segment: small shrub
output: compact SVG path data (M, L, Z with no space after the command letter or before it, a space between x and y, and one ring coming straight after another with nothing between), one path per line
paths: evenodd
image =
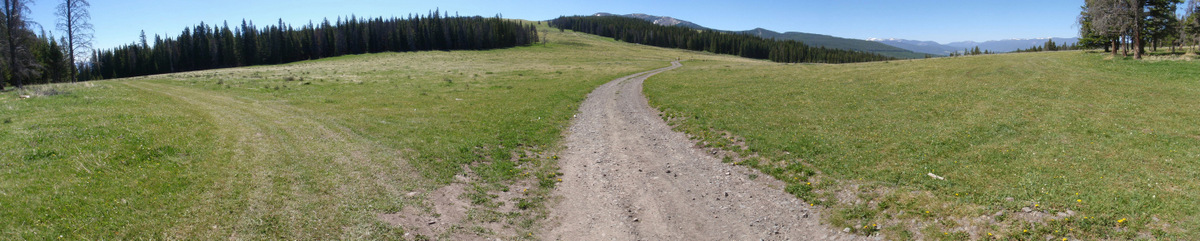
M517 204L517 208L518 208L522 210L526 210L532 207L533 207L533 203L525 199L520 199Z
M811 202L813 201L812 186L807 184L802 184L796 183L798 184L794 184L788 185L785 189L785 191L796 196L798 198Z
M25 160L28 161L33 161L42 159L46 159L54 157L57 157L57 153L54 151L39 150L35 150L34 153L25 156Z
M35 96L52 96L59 95L68 94L68 92L52 88L47 88L43 89L40 89L33 91L32 95Z

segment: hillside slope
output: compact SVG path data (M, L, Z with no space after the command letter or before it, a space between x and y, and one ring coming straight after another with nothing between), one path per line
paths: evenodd
M0 93L0 198L0 235L18 239L170 239L456 239L514 239L539 230L557 171L554 152L584 96L597 86L618 77L668 65L674 59L727 59L731 57L642 46L574 32L545 31L550 44L486 51L410 52L347 56L281 65L223 69L61 85L31 87L33 98L22 99L16 91Z
M784 180L796 195L834 209L827 220L836 227L846 227L859 234L882 233L893 239L1054 239L1106 240L1111 239L1186 239L1200 235L1200 182L1195 177L1200 171L1200 163L1192 161L1200 152L1200 127L1193 122L1200 117L1200 109L1179 107L1200 105L1196 76L1200 76L1200 62L1111 60L1104 54L1066 51L833 65L788 65L710 61L692 63L646 82L645 91L652 104L663 110L666 118L708 146L736 153L727 160L756 168Z
M615 14L607 13L597 13L592 16L617 16L640 19L664 26L676 26L689 28L703 30L711 30L708 28L688 21L676 19L671 17L665 16L657 16L639 13L619 15Z
M781 33L759 28L751 30L741 31L718 30L705 27L695 23L666 16L659 16L644 14L630 14L620 15L608 13L597 13L592 16L617 16L640 19L664 26L677 26L701 30L711 30L730 33L748 34L764 38L771 38L779 40L792 40L799 41L811 46L867 52L878 54L893 58L908 59L924 58L927 56L923 53L919 53L881 43L856 39L843 38L826 35L797 32L791 32Z
M891 57L905 59L909 59L926 58L926 53L918 53L905 49L877 42L855 39L842 38L826 35L797 32L789 32L781 33L759 28L756 29L743 31L732 31L730 32L748 34L765 38L771 38L779 40L796 40L814 46L861 51L875 53Z

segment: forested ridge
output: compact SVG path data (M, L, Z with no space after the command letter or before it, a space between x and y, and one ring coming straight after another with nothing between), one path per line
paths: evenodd
M616 16L563 16L549 22L554 27L608 37L621 41L670 48L674 48L734 55L742 57L790 63L806 62L813 63L846 63L890 60L895 58L870 53L810 46L798 41L766 39L746 34L727 33L710 30L702 30L673 26L661 26L643 20Z
M227 22L221 26L201 24L183 30L176 38L164 38L156 35L150 40L143 34L140 41L111 49L93 52L92 60L80 71L93 78L116 78L209 69L269 64L277 64L354 54L436 50L481 50L528 45L538 41L536 27L496 17L452 17L435 11L426 16L410 16L406 18L339 18L332 23L327 19L318 24L311 23L296 28L280 20L277 24L259 28L251 22L243 21L240 26L230 27Z

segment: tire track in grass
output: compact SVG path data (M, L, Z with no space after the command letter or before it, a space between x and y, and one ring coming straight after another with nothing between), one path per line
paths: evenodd
M144 81L124 81L128 86L173 97L206 111L213 123L220 128L214 152L218 155L198 164L206 176L201 178L211 181L211 186L203 186L195 204L165 236L175 238L196 237L250 239L274 238L295 239L352 238L366 236L378 231L377 220L372 212L398 210L398 205L416 203L411 200L404 200L404 191L415 187L401 185L417 181L417 171L400 158L401 153L354 134L350 130L315 119L312 113L278 103L233 97L219 92Z

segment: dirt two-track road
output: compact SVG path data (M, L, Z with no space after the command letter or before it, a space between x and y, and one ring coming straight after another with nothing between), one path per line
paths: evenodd
M583 103L566 139L567 148L560 164L564 175L555 192L562 198L551 210L551 223L544 238L552 240L854 240L863 238L842 233L821 224L819 216L805 203L781 190L782 182L767 177L750 180L748 176L753 170L724 163L698 148L682 133L674 132L648 104L642 93L642 84L648 77L683 66L673 61L672 66L619 78L594 90Z

